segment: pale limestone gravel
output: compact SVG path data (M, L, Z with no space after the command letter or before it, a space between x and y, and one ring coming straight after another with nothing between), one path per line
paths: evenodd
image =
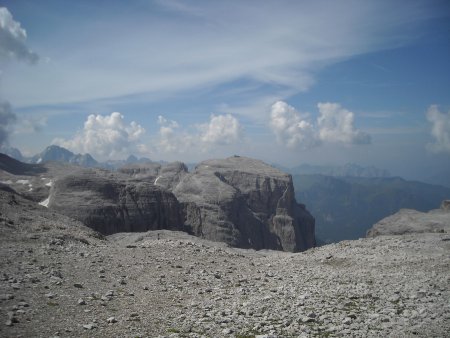
M280 337L349 337L410 337L445 337L450 331L450 255L450 236L446 234L423 234L347 241L295 254L269 251L255 251L229 248L222 244L209 242L177 232L161 231L137 234L117 234L102 241L82 232L70 238L66 233L72 229L55 229L47 227L24 233L2 228L1 250L0 301L1 309L0 336L67 337L251 337L261 335Z

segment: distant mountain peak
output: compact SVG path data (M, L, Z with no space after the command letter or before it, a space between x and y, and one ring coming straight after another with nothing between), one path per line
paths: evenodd
M19 161L23 161L24 158L22 154L19 149L15 148L5 144L1 144L3 145L0 145L0 153L6 154L6 155Z
M125 162L128 163L134 163L139 161L139 160L135 155L131 154L130 157L129 155Z
M98 166L98 162L89 154L75 154L69 150L60 146L56 145L50 145L45 148L41 153L37 154L31 159L30 163L41 163L51 161L57 161L75 164L85 167L93 167Z
M149 158L143 157L139 158L133 154L129 155L125 160L108 160L104 162L99 162L92 157L89 153L81 154L76 154L66 148L56 145L48 145L41 153L37 154L30 159L29 163L43 163L49 161L59 161L78 165L84 167L99 167L111 170L115 170L127 164L140 163L149 163L153 162Z

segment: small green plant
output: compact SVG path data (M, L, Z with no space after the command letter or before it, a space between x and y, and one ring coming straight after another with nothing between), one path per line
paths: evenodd
M173 328L169 328L167 331L170 333L179 333L181 332L177 329Z

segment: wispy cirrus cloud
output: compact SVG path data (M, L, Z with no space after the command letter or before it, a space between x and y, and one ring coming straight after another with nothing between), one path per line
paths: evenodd
M418 1L407 7L392 1L361 2L348 0L343 2L318 1L310 2L266 1L262 4L238 1L217 2L203 1L184 1L130 2L127 9L132 15L123 15L123 11L106 10L94 4L88 6L89 14L80 12L76 20L68 20L64 27L57 27L58 34L48 37L46 52L53 60L33 69L31 76L25 76L22 69L13 69L4 74L9 84L6 94L19 106L76 102L146 93L153 97L170 97L185 91L210 88L233 82L238 89L240 79L251 81L265 90L254 90L248 101L261 101L268 93L280 99L308 89L314 83L316 72L326 66L361 54L394 47L410 42L412 34L403 34L438 13L428 1ZM52 20L46 23L52 28Z

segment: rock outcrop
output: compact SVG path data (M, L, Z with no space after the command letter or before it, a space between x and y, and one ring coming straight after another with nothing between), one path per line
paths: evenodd
M442 232L450 232L450 200L446 200L442 202L440 209L436 209L425 213L409 209L403 209L393 215L383 219L374 225L367 233L367 237L375 237L381 235L400 235L408 233Z
M51 189L48 204L49 208L83 222L87 226L103 234L110 234L120 232L139 232L158 229L181 230L183 226L183 220L179 203L173 194L147 182L130 181L105 170L85 169L74 172L55 181Z
M56 180L52 185L49 198L44 205L51 209L74 218L103 234L110 234L120 232L137 232L160 229L182 230L206 239L226 243L232 246L244 248L283 250L292 252L305 250L315 246L314 219L304 207L295 201L292 177L260 161L242 157L232 157L221 160L211 160L200 163L192 173L188 173L186 166L179 162L162 165L153 163L129 165L114 173L99 169L80 169Z
M156 163L148 163L142 164L136 163L124 166L118 170L119 172L124 174L135 180L146 181L168 190L172 191L181 180L188 172L188 170L185 164L181 162L174 162L163 165Z
M122 167L118 169L118 173L119 172L128 176L131 178L138 180L143 180L153 182L158 175L158 174L161 169L161 164L157 163L144 163L146 164L132 163L134 164L129 164Z
M193 172L185 175L177 186L173 189L173 193L184 207L186 228L192 233L205 239L224 242L230 245L245 248L282 250L289 251L300 251L313 247L315 243L314 232L314 219L304 207L295 201L292 177L260 161L236 156L221 160L211 160L200 163Z

